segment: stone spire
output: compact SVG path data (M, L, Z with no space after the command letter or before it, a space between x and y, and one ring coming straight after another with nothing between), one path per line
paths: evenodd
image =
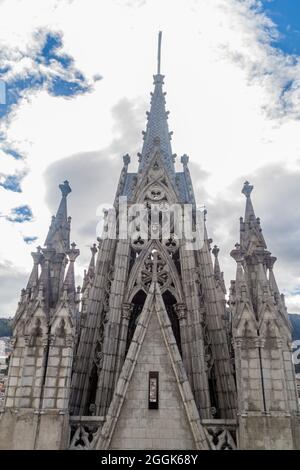
M220 286L225 295L226 293L226 289L224 279L224 274L225 273L221 272L219 260L218 256L219 254L220 249L219 248L216 244L212 251L213 256L214 254L214 275L215 279Z
M251 296L250 296L247 282L243 265L244 261L243 256L241 252L241 248L239 244L235 244L235 249L231 251L230 255L234 258L237 264L236 271L236 278L234 283L235 299L235 303L236 311L231 313L234 313L234 322L236 323L243 311L246 302L250 308L251 314L253 309L252 305Z
M41 262L42 258L41 248L39 245L36 252L32 252L31 255L33 259L34 264L27 285L26 290L30 289L31 290L35 289L38 285L39 279L39 266Z
M244 184L242 191L246 198L246 204L244 221L241 217L241 227L240 240L241 248L243 252L251 251L258 248L266 249L267 247L263 236L259 218L256 218L253 206L251 199L251 194L253 190L253 187L247 180Z
M142 170L146 164L149 157L155 145L159 144L164 163L171 177L173 178L175 173L174 164L174 157L172 153L171 142L171 137L172 133L169 130L167 121L169 112L166 112L165 105L166 102L165 97L166 93L163 92L164 76L160 73L161 63L161 38L162 32L159 33L158 54L158 62L157 73L154 77L154 91L151 95L151 105L150 112L147 112L147 125L146 130L143 134L144 138L144 142L142 152L139 156L140 159L139 170Z
M267 246L263 236L259 218L256 218L251 199L251 194L253 187L247 181L243 187L242 192L246 198L245 218L240 220L240 244L236 244L236 249L231 252L231 256L235 259L238 265L235 287L237 297L241 296L241 292L246 284L247 289L247 293L258 321L262 319L267 305L269 306L270 310L274 311L277 318L283 318L285 325L289 327L288 317L284 301L277 285L273 269L276 259L267 249ZM242 268L242 264L245 271L243 281L243 287L240 283L240 275Z
M76 244L73 242L71 245L71 249L68 251L69 265L67 273L64 282L64 287L71 296L73 296L73 300L75 300L76 287L75 286L75 275L74 266L76 258L78 257L80 253L79 249L76 248Z
M90 249L91 251L91 258L89 266L87 271L85 271L84 276L83 284L82 289L84 291L89 283L90 284L91 284L94 278L95 272L95 257L98 251L96 244L93 244Z
M68 181L64 181L64 183L59 185L62 194L62 198L56 215L52 217L52 221L49 230L45 243L45 246L49 248L55 248L57 252L62 253L66 252L69 248L70 244L70 224L71 218L67 216L67 197L71 190Z
M217 245L215 245L212 251L212 255L213 254L215 258L214 265L214 274L216 279L219 279L221 275L221 273L219 261L218 257L220 249L219 249Z

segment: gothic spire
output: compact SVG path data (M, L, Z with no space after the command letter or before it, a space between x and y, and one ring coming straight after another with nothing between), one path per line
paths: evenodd
M253 187L247 180L244 184L242 191L246 198L245 216L244 221L241 217L241 223L240 242L243 252L252 251L258 248L262 249L266 249L267 247L263 236L259 218L256 218L253 206L251 199L251 194L253 190Z
M52 221L49 230L45 243L48 248L53 248L57 250L57 252L63 253L69 250L70 242L70 222L71 218L67 216L67 197L71 190L68 181L64 181L64 183L59 185L62 194L62 198L56 215L52 217Z
M84 291L88 284L92 282L94 278L95 272L95 257L98 251L96 244L93 244L91 248L90 247L91 253L91 258L89 266L87 272L85 269L85 272L82 289Z
M225 295L226 293L226 289L224 279L224 274L225 273L221 272L219 260L218 256L219 254L220 249L219 248L216 244L212 251L213 256L214 254L214 275L215 279L221 287Z
M251 219L255 219L255 215L251 199L251 194L254 188L247 180L244 184L242 191L242 194L244 194L246 198L245 220L248 224Z
M161 44L162 32L159 32L158 45L158 54L157 73L154 77L154 91L151 95L151 105L150 112L147 112L147 125L146 130L143 134L144 138L144 142L142 152L139 156L140 160L139 170L143 169L155 145L159 143L160 148L164 163L171 177L173 178L175 173L174 164L174 159L171 146L171 137L172 133L169 132L168 123L168 113L165 108L165 93L163 91L164 77L161 73Z
M76 290L75 283L75 277L74 266L76 258L78 257L80 253L79 249L76 248L76 244L73 242L71 245L71 249L67 252L69 260L69 265L67 273L64 282L64 287L67 291L69 294L73 295L74 300L75 298L75 294Z
M31 253L33 260L34 264L27 284L27 288L25 289L33 289L37 288L38 284L39 276L39 264L41 263L42 255L41 251L41 247L37 247L37 251Z

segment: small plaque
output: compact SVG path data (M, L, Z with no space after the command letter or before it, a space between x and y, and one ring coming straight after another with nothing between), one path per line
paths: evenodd
M159 373L154 371L150 371L152 372L149 372L149 409L158 409L159 407L158 395L159 391Z

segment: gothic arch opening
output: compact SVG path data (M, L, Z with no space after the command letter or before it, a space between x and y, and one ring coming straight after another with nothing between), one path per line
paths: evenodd
M178 249L176 252L171 255L173 261L178 272L179 276L181 276L181 269L180 254Z
M179 347L180 354L182 353L181 346L180 327L178 318L175 310L175 306L177 302L175 298L170 292L171 291L167 290L162 295L166 310L168 314L171 324L174 336L177 343L178 349Z
M221 418L217 391L217 385L215 371L214 365L213 365L210 370L208 376L208 380L210 396L212 410L213 418L216 419Z
M133 298L132 301L132 310L128 326L127 340L126 345L126 355L133 337L134 333L138 320L139 317L141 313L146 299L146 295L144 291L143 290L139 290Z
M85 406L85 415L92 415L94 412L96 397L97 388L98 382L98 370L96 364L93 364L93 365L89 380L87 398Z

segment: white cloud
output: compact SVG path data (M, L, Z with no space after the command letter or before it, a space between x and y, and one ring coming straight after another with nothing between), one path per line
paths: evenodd
M38 235L38 243L43 243L53 209L53 202L60 194L53 195L50 212L46 183L53 168L57 168L57 175L73 161L67 158L74 154L74 169L79 159L93 151L93 157L86 160L97 167L94 158L99 152L99 160L137 151L143 142L137 131L143 129L143 114L148 108L149 96L152 86L152 74L155 70L156 38L158 28L163 30L162 70L166 75L167 105L171 112L169 125L174 132L173 151L179 155L189 153L192 167L197 164L209 174L204 179L202 173L193 175L199 203L205 203L209 211L209 226L222 250L223 268L231 274L236 266L224 250L237 241L238 217L245 210L238 186L234 194L232 185L249 177L262 167L276 164L295 172L299 169L300 142L299 137L300 124L299 61L284 55L270 46L270 39L276 35L276 29L266 17L253 8L257 2L236 0L194 1L154 0L126 2L106 0L78 0L74 2L45 0L6 0L0 4L0 43L12 52L10 57L15 71L30 67L32 55L19 60L17 52L27 46L33 48L32 33L42 28L63 33L64 51L74 57L76 66L89 77L100 75L104 78L96 83L93 92L68 100L51 96L43 90L22 101L7 129L7 139L15 143L26 155L25 167L29 171L22 184L23 194L0 190L1 201L0 212L7 212L20 204L29 204L35 217L33 222L16 226L2 220L0 261L9 261L20 270L30 270L30 246L23 245L22 235ZM73 211L74 238L82 242L83 260L87 260L90 231L80 232L81 224L75 218L84 216L77 207L72 207L72 200L80 201L91 182L83 181L80 185L73 176L75 187L70 197L70 207ZM290 272L285 253L281 253L284 259L278 261L278 275L281 289L288 291L295 289L299 283L296 271ZM216 217L215 203L225 200L235 207L228 214L228 221L222 229ZM21 170L24 163L0 156L0 174ZM99 162L99 172L87 194L97 194L97 188L106 185ZM125 99L127 103L121 120L128 125L120 130L121 122L116 115L115 106ZM114 183L122 166L121 160L111 164ZM98 203L93 197L90 201L90 215ZM254 177L258 198L260 177ZM289 307L295 305L289 296ZM133 106L136 117L130 115ZM269 236L272 246L272 232Z

